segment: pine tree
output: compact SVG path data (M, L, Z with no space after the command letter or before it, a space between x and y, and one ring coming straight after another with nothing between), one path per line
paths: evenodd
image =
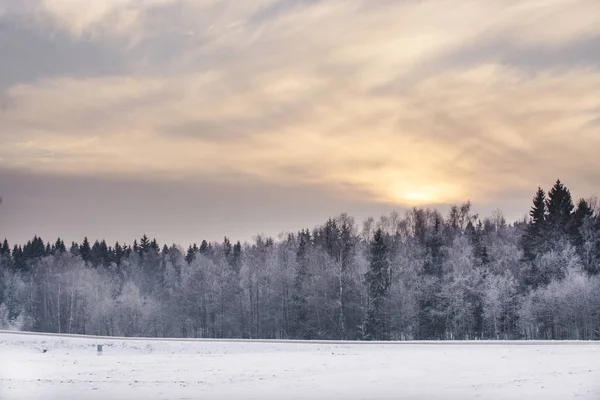
M233 246L232 261L232 265L233 269L237 272L239 272L241 268L242 246L240 242L241 241L237 241L235 245Z
M139 251L142 253L146 253L150 248L151 244L149 239L146 234L144 234L140 241L139 246Z
M122 259L125 255L125 252L123 248L119 243L120 242L116 242L114 248L114 259L116 264L119 265L120 265Z
M292 298L293 303L292 307L294 315L293 322L293 326L294 336L307 340L313 339L314 335L313 330L308 321L307 287L309 278L309 271L307 254L311 239L309 230L302 230L298 235L298 245L296 253L296 257L297 269L295 274Z
M231 267L232 265L232 246L230 240L226 237L224 237L223 246L223 254L226 260Z
M111 252L109 247L104 239L100 242L100 255L101 263L106 266L109 265L111 257Z
M546 201L546 205L548 212L547 220L549 237L551 241L555 242L559 240L567 238L569 228L574 207L571 195L568 189L564 186L560 180L557 180L555 184L548 194L548 198Z
M208 253L209 249L209 245L207 241L205 240L204 239L201 243L199 250L201 254L205 255Z
M92 264L92 265L96 267L103 263L103 256L101 247L100 243L97 239L92 246L91 248L89 260Z
M543 189L539 187L534 197L532 207L529 213L531 220L527 226L522 239L522 243L525 258L531 261L535 259L538 254L543 251L543 248L545 240L546 216L546 195Z
M572 241L575 246L579 249L583 246L584 242L583 236L581 230L586 219L593 219L593 210L585 199L580 199L578 203L577 207L573 215L569 228L569 232Z
M188 264L191 264L195 259L197 253L199 249L198 248L195 242L192 247L191 245L190 245L187 251L187 253L185 259Z
M87 237L85 237L83 242L79 248L79 253L83 260L86 262L90 261L91 253L91 249L90 244Z
M368 340L384 340L389 339L389 326L387 308L387 299L391 283L391 271L388 246L383 232L380 227L375 233L374 237L370 245L369 253L370 268L366 275L366 281L368 286L369 302L369 306L366 319L364 326L364 338Z
M107 257L106 255L105 265L108 266L113 265L111 264L116 263L116 258L115 251L112 246L108 246L107 251Z
M54 248L55 252L60 253L65 253L66 251L66 247L64 241L61 240L59 236L54 246Z
M31 260L40 258L46 255L46 250L47 252L46 246L41 238L36 235L32 240L28 241L26 245L23 248L23 255L27 260Z
M9 256L11 255L11 253L8 241L5 239L1 247L0 248L0 255Z
M24 249L20 246L15 245L12 252L13 256L13 260L15 269L20 270L25 270L27 265L27 260L24 254L23 250Z
M134 247L131 246L126 244L123 245L124 258L128 258L129 257L135 252L137 252L136 250L140 250L139 249L137 245L137 243L134 239Z

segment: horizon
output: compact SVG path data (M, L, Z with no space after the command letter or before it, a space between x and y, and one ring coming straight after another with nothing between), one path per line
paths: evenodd
M390 217L394 212L402 219L413 209L419 209L437 211L445 218L452 207L468 203L473 214L480 221L490 218L494 218L494 214L499 213L509 226L513 226L517 223L530 221L531 199L528 209L517 216L508 216L499 208L495 208L486 213L479 212L477 205L472 204L470 199L462 202L450 205L434 206L427 205L421 206L414 206L409 209L396 209L390 208L389 212L378 215L365 215L359 218L352 214L345 212L328 215L322 220L315 223L311 226L303 226L296 229L287 229L272 233L258 232L242 238L237 238L226 234L220 238L202 238L188 243L173 241L164 241L151 234L143 232L132 238L112 240L103 237L93 237L86 235L80 238L69 238L59 235L54 238L46 238L42 235L35 233L31 236L20 241L11 242L8 237L4 238L11 246L24 244L36 237L43 239L45 243L53 243L56 239L60 239L67 244L74 243L80 244L86 237L92 245L95 241L105 241L110 247L114 242L123 245L133 245L134 241L145 235L150 239L155 239L160 245L177 246L184 249L195 244L200 244L204 239L209 243L221 243L224 238L229 239L232 243L239 242L243 244L248 244L254 241L259 236L272 238L278 241L282 235L295 234L306 229L311 230L323 226L328 219L334 219L342 215L347 215L354 220L356 227L360 230L366 221L372 218L376 225L384 218ZM600 204L596 195L580 196L571 194L575 205L580 200L586 200L598 213ZM545 193L549 191L540 186ZM558 178L555 182L563 182ZM4 200L0 198L0 205Z

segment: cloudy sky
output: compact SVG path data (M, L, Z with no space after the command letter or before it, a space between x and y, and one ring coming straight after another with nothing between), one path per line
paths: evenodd
M252 235L311 227L343 211L362 219L417 205L440 207L470 199L483 215L499 207L510 220L524 216L537 185L547 188L560 176L576 197L600 193L600 0L0 0L0 196L0 235L21 242L35 234L77 240L85 235L129 242L145 232L164 242L184 244L205 239L250 239Z

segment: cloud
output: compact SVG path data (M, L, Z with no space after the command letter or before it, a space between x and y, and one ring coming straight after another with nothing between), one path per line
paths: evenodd
M65 29L74 36L93 35L109 35L126 33L131 34L131 29L138 24L140 8L138 2L127 0L106 0L98 1L64 0L41 0L40 8L48 14L55 25ZM158 0L142 0L143 7L154 6Z
M594 149L600 147L597 121L600 116L600 71L595 63L543 65L515 60L509 66L493 53L471 58L468 53L494 43L504 43L504 51L517 54L525 48L555 53L600 36L597 0L507 1L266 1L231 2L203 1L126 1L86 2L45 0L41 10L74 39L106 44L123 57L124 71L98 76L47 75L32 82L20 82L5 90L6 105L0 113L3 142L0 166L57 174L119 176L149 174L168 180L220 175L224 179L248 179L280 185L316 185L372 201L404 205L453 202L468 199L490 202L513 189L524 190L567 174L582 188L593 188L591 171L600 169Z

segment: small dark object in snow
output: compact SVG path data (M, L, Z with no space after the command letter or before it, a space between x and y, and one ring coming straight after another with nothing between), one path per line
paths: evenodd
M48 350L46 349L42 349L42 353L46 353Z

